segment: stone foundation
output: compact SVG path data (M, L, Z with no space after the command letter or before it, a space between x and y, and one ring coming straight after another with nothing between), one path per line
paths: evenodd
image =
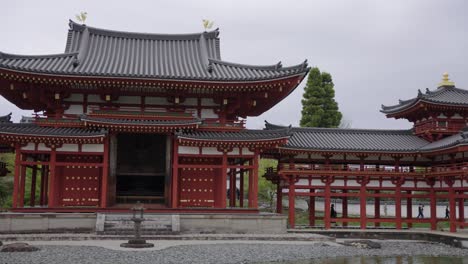
M149 214L144 217L154 221L145 222L149 226L144 228L144 232L157 233L161 230L152 230L150 226L155 226L159 229L164 227L170 230L167 233L173 232L188 233L216 233L239 234L282 234L286 233L286 227L287 217L283 215L271 214L160 214ZM101 214L89 213L0 213L0 233L43 233L66 232L92 232L105 233L106 218ZM120 232L116 226L123 227L122 233L128 233L132 228L125 219L130 219L131 215L120 214L116 215L109 214L109 220L108 226L113 228L112 232L117 234ZM121 225L116 222L120 218L122 221Z

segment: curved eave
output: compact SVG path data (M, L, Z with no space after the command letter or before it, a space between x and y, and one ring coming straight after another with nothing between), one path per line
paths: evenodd
M22 76L20 79L28 78L37 78L41 77L50 79L65 78L77 81L91 82L97 80L107 84L110 81L122 82L122 81L139 83L144 82L148 82L155 83L159 82L178 83L193 83L200 84L223 85L221 84L237 85L260 84L286 80L301 76L301 82L310 68L308 68L304 71L270 78L246 79L217 79L187 78L175 76L175 77L143 77L135 76L91 75L64 73L57 73L38 71L29 71L14 69L7 67L3 67L0 63L0 72L5 70L5 73L1 73L0 76L8 74L16 74Z
M36 141L59 142L81 142L102 142L107 135L106 133L94 135L65 135L29 134L18 133L6 132L0 132L0 139L6 142L32 142Z
M400 155L417 155L419 151L415 150L373 150L339 149L317 149L305 148L283 147L279 147L280 152L283 151L297 153L348 153L356 153L377 154Z
M425 99L421 99L417 100L413 103L412 104L396 110L394 111L387 111L381 110L380 112L384 113L387 117L394 117L396 118L405 116L406 114L411 112L416 111L420 108L421 103L422 103L428 106L447 107L457 107L468 108L468 104L462 104L446 103L435 101L434 101L424 98Z
M239 142L264 142L271 141L286 140L290 138L290 136L285 136L272 138L256 139L219 139L199 138L195 138L184 136L177 136L177 139L186 140L184 141L203 142L234 142L232 143Z

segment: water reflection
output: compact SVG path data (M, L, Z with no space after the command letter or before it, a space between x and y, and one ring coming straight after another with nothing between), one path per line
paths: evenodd
M270 263L295 264L468 264L468 259L459 257L437 257L415 256L406 256L386 257L364 256L358 257L333 258L321 259L316 259L296 261L276 262L272 262Z

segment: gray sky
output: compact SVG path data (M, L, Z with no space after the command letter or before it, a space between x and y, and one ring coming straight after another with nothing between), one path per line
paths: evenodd
M203 30L201 20L205 18L215 21L215 27L220 27L221 55L224 60L250 64L272 64L282 60L284 66L296 64L308 59L310 65L331 73L335 84L336 99L343 114L353 128L409 128L411 124L406 121L387 119L379 112L381 104L391 105L397 103L398 99L406 99L416 96L417 89L436 88L444 71L449 72L451 78L459 88L468 89L468 1L458 0L443 0L341 1L246 0L178 1L116 1L57 1L3 1L0 31L0 51L19 54L41 54L60 53L64 51L69 18L82 11L88 11L87 25L116 30L158 33L180 33L199 32ZM248 128L261 128L265 119L274 123L298 125L304 82L291 95L262 116L248 119ZM12 111L16 120L23 114L29 114L0 98L0 115Z

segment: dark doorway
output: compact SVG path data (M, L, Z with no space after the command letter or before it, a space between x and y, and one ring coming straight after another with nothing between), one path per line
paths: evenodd
M118 134L117 139L116 193L117 199L117 203L132 203L139 201L146 203L164 203L165 178L166 172L166 135L142 134Z

